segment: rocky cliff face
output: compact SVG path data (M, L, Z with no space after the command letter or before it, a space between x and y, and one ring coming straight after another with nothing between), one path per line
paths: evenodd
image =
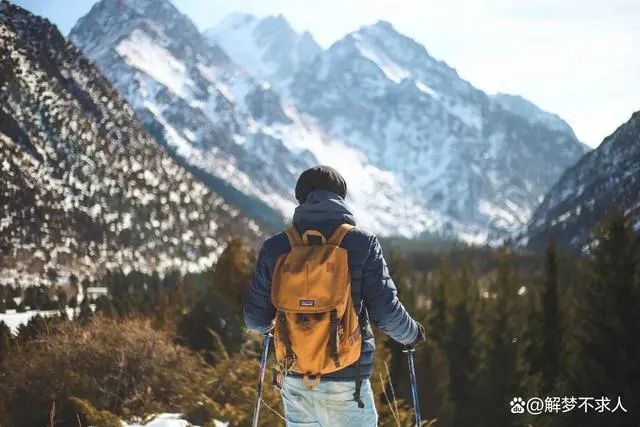
M629 120L603 141L599 147L586 155L573 167L567 170L549 192L540 206L533 215L528 225L526 239L531 246L538 247L545 245L551 232L558 241L580 246L587 242L594 226L615 209L620 209L635 217L640 218L640 112L635 112ZM640 229L640 219L635 223Z

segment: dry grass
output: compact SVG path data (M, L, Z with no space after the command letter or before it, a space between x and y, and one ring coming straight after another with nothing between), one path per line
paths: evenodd
M96 318L86 327L70 322L61 324L14 352L7 362L1 379L0 398L5 404L6 427L16 427L40 425L78 426L78 414L86 426L88 407L130 419L155 412L178 411L195 405L206 388L207 376L211 371L198 356L184 348L174 344L170 334L152 329L149 322L138 320L118 321ZM90 405L84 408L78 404L79 399ZM55 401L55 412L49 410ZM54 412L55 420L49 419Z

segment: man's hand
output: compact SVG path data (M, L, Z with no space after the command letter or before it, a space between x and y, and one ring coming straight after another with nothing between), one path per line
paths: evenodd
M418 335L415 341L409 344L405 345L405 349L409 351L413 351L420 343L426 340L426 334L424 326L420 323L416 321L416 322L418 329Z

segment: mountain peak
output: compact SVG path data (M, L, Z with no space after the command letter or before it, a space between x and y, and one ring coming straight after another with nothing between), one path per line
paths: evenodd
M395 29L392 24L391 22L384 20L378 20L373 26L373 27L386 30L391 30L395 31Z
M161 49L167 51L178 60L195 60L198 55L207 57L213 64L226 65L231 62L219 48L210 46L191 19L182 13L169 0L101 0L92 7L90 11L75 24L69 35L69 39L82 49L85 54L95 60L108 57L116 53L112 50L123 43L127 44L126 40L143 39ZM141 52L148 50L141 46Z
M230 14L226 17L214 28L227 29L232 29L240 27L245 25L249 25L257 21L259 19L254 15L247 13L234 12Z
M306 64L319 53L323 50L309 32L297 33L282 14L270 16L260 19L253 17L249 19L237 14L232 14L214 27L203 32L208 40L222 47L235 63L241 66L257 79L268 82L277 89L283 89L284 85L302 65Z

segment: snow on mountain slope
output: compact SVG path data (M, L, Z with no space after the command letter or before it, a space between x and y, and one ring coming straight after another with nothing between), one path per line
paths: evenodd
M166 1L148 2L131 0L122 4L115 0L101 0L73 28L69 37L87 53L134 108L139 116L155 133L156 138L186 162L222 179L243 192L261 199L287 216L291 215L296 204L293 194L296 180L301 171L318 163L324 163L338 167L348 180L350 191L348 200L363 226L384 234L413 235L427 229L441 229L445 220L424 207L414 195L406 195L396 176L371 165L366 157L336 138L331 138L319 127L292 106L283 102L276 93L264 84L256 81L198 33L195 25Z
M640 218L640 111L637 111L629 120L603 141L599 147L586 155L573 167L566 171L549 192L530 220L526 234L529 246L540 247L546 245L549 234L553 233L557 240L565 244L582 245L589 238L593 227L614 209L619 208L630 214Z
M380 21L348 35L316 57L312 63L297 73L288 91L293 103L333 135L364 154L374 165L395 175L407 192L420 198L423 206L457 222L480 238L495 238L517 229L526 222L544 194L566 168L579 159L586 149L575 137L569 126L561 125L532 105L521 103L514 106L503 98L494 99L459 77L456 71L446 64L431 57L423 46L396 31L388 22Z
M496 101L505 109L523 118L533 122L542 124L548 128L569 134L573 134L573 131L569 125L557 115L539 109L536 105L520 96L501 93L491 96Z
M18 7L2 1L0 16L0 183L0 284L24 279L25 285L42 279L50 267L59 273L74 272L79 276L99 275L109 268L136 269L150 272L155 269L202 270L214 262L231 235L242 235L254 246L264 234L259 225L194 178L163 151L140 123L130 106L126 104L96 67L46 20L34 16Z
M310 33L297 34L283 16L271 16L261 19L249 14L234 13L230 15L216 26L204 32L205 36L211 41L219 46L240 66L249 72L254 78L268 82L278 91L285 90L293 75L297 70L306 65L322 50Z

